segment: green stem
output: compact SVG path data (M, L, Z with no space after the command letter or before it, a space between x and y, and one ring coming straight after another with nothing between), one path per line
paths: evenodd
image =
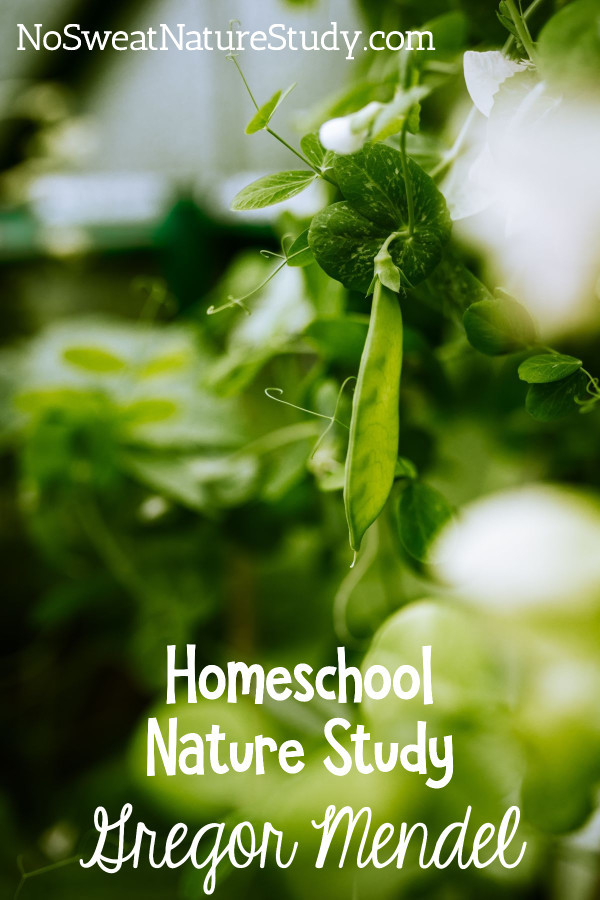
M27 880L31 878L71 865L79 861L82 858L79 856L74 856L28 872L21 870L21 881L20 881L13 899L17 900Z
M342 644L358 647L363 646L363 640L352 634L348 626L347 615L348 605L354 590L376 560L379 548L379 522L375 521L366 535L364 548L360 556L355 557L355 562L339 587L333 602L333 620L335 635Z
M235 54L230 54L227 58L233 61L240 75L248 93L254 106L257 111L259 110L259 106L255 98L245 77L242 69L238 62L237 58Z
M284 258L283 262L279 265L256 287L241 298L236 298L230 297L229 301L219 307L212 305L206 311L206 315L214 315L233 307L237 306L241 308L249 315L250 311L246 306L244 301L248 299L264 287L292 260L306 251L302 249Z
M298 151L283 138L269 127L267 125L264 130L284 146L299 159L319 176L333 185L335 183L317 167L312 164L302 153ZM241 67L239 64L235 55L227 57L233 61L240 75L253 104L256 110L260 108L252 92Z
M582 367L581 371L588 379L587 391L596 401L600 400L600 389L598 379L594 377L591 373Z
M526 23L525 18L518 10L516 6L515 0L505 0L508 9L516 29L519 39L531 61L535 63L535 49L532 38Z
M273 137L310 168L317 174L321 175L322 174L318 168L311 164L309 160L300 152L298 151L277 133L267 126L264 130Z
M415 221L414 194L412 180L408 165L408 160L406 150L406 146L408 123L408 116L402 129L401 142L401 161L407 199L408 221L409 238L414 234Z
M535 12L538 8L545 0L533 0L533 1L523 14L523 19L525 23ZM514 36L510 34L503 48L503 53L506 54L510 49L514 41Z
M320 169L309 161L302 153L298 151L283 138L269 127L264 130L278 141L320 177L329 183L335 185L335 182Z

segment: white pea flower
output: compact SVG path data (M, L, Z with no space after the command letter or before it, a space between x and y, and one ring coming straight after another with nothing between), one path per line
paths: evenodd
M436 544L437 572L462 598L490 611L511 614L544 609L552 612L562 609L574 611L600 602L600 508L588 498L559 487L537 485L503 492L481 499L466 507L460 516L442 532Z
M527 67L524 62L516 61L509 58L500 51L488 51L484 52L468 51L464 55L463 60L464 76L467 89L474 104L480 112L487 117L490 113L494 102L494 97L502 83L509 77Z
M357 112L341 117L337 117L327 121L320 128L319 136L321 143L326 150L330 150L341 155L348 155L359 151L368 138L372 123L384 104L373 101Z
M549 89L527 64L506 59L500 52L478 53L470 51L464 55L465 82L476 108L463 135L464 150L441 186L449 207L458 237L484 253L488 262L490 278L503 285L529 309L537 321L543 338L549 342L559 335L594 326L597 315L598 247L600 240L600 208L597 199L600 188L600 169L597 164L597 149L600 138L599 102L590 98L564 98Z

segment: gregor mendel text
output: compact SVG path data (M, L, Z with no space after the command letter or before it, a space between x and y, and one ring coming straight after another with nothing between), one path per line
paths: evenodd
M346 664L344 647L338 648L336 664L316 670L301 661L291 670L284 667L265 668L241 662L229 662L225 668L210 665L196 668L196 645L188 645L184 665L176 663L177 647L167 646L166 706L173 706L183 690L188 705L220 700L229 703L309 703L317 698L340 706L340 713L324 723L322 765L333 776L343 777L353 772L364 778L380 772L394 778L401 771L422 777L425 787L440 791L453 779L453 736L429 736L427 721L417 717L410 741L376 740L364 724L348 718L347 704L390 700L410 701L427 708L435 703L431 671L431 646L423 646L418 666L405 664L392 671L378 664L362 670ZM450 823L439 835L429 835L425 823L376 823L371 807L338 809L324 798L324 807L309 824L321 834L314 867L320 868L333 856L338 865L381 868L391 865L402 868L408 853L417 854L420 868L445 868L454 862L461 868L484 868L496 860L506 868L514 868L522 860L527 844L516 845L508 859L505 855L516 834L521 814L517 806L509 807L497 828L488 822L475 829L470 805L461 821ZM142 823L128 824L134 809L127 803L113 822L103 807L96 809L95 826L99 836L95 850L83 867L98 866L108 873L118 872L124 864L147 860L152 867L178 868L186 863L205 871L204 892L213 893L219 865L226 860L237 869L256 863L262 867L270 860L281 869L291 866L299 844L267 821L261 829L247 821L228 828L225 822L211 822L191 835L186 824L178 822L163 841ZM177 716L148 718L146 776L176 778L212 776L231 777L244 772L260 778L271 772L302 778L306 763L304 747L299 739L277 740L265 734L248 735L248 741L231 740L217 721L200 732L180 733Z

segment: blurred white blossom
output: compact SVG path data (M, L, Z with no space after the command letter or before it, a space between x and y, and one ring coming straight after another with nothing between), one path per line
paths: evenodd
M506 79L525 67L524 63L510 59L500 51L489 51L485 52L467 51L464 55L463 62L465 82L471 98L477 109L487 117L490 113L493 106L494 97L500 86Z
M446 528L437 540L437 572L462 598L493 611L510 613L540 608L580 607L592 603L600 604L600 508L591 500L561 488L552 486L531 486L500 493L477 501L465 508L460 517Z
M442 186L460 237L486 254L493 277L531 310L544 337L585 327L597 317L600 232L600 168L596 162L600 143L600 110L596 101L567 100L551 93L530 68L508 60L501 62L499 54L479 54L465 53L465 79L474 104L488 119L478 115L469 133L465 151Z

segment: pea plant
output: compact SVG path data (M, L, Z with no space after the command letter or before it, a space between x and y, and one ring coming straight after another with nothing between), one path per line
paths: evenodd
M47 844L64 842L65 789L79 801L65 811L83 834L99 792L119 806L140 794L167 827L179 819L273 822L310 849L318 839L310 823L324 802L371 808L381 821L422 821L439 831L473 807L473 822L499 822L510 796L521 807L529 849L525 862L500 881L474 869L439 874L413 866L392 874L336 868L315 882L314 853L263 882L232 871L224 896L371 897L548 897L589 900L597 893L598 857L593 828L572 839L597 811L600 749L599 673L600 517L598 325L598 166L599 0L502 0L497 9L479 0L358 0L368 29L391 29L404 22L433 32L436 50L368 53L348 66L349 84L302 115L296 141L277 126L291 89L258 98L244 76L240 58L214 64L238 68L249 95L248 141L276 140L289 156L289 170L269 174L241 190L231 204L238 214L209 232L226 264L221 276L196 263L192 203L186 201L184 236L193 263L164 267L165 278L130 284L131 268L119 268L109 298L90 292L102 313L84 314L73 272L86 273L87 258L50 261L66 277L48 298L45 267L36 292L34 267L10 276L26 298L19 342L0 352L0 409L7 473L2 482L3 565L10 594L4 631L24 678L7 680L7 758L18 775L5 789L4 818L14 809L8 883L14 883L14 857L27 845L36 851L21 869L23 899L31 888L53 809L60 817ZM434 804L417 777L325 777L320 722L331 714L312 702L304 710L212 700L176 710L199 734L219 721L234 735L297 733L311 750L298 780L267 775L259 784L238 774L146 778L146 731L150 704L166 729L174 710L164 705L164 645L193 643L206 661L329 665L341 643L355 666L419 664L424 645L433 645L432 733L455 735L455 774ZM365 701L340 710L382 741L395 741L423 715L419 703ZM172 871L162 890L172 897L199 897L198 873ZM155 871L137 871L140 896L161 890ZM38 880L69 874L68 855ZM80 881L73 889L47 886L59 896L81 896ZM114 885L115 899L131 895L130 881ZM57 293L65 294L65 315L56 320ZM252 211L273 208L267 227ZM26 714L13 717L16 696Z
M277 92L262 105L255 99L236 56L229 57L237 67L256 111L245 131L251 135L264 130L304 163L304 168L264 176L241 190L233 200L232 210L251 211L289 200L320 179L325 185L332 201L313 217L308 228L294 237L272 277L286 265L303 267L315 262L330 278L364 297L365 310L371 297L370 316L356 377L344 470L343 494L350 544L356 557L366 531L381 515L396 480L406 487L400 506L400 532L408 552L420 559L453 511L441 493L418 481L415 465L403 456L399 415L403 350L403 309L418 303L434 304L438 315L458 321L471 347L489 357L514 356L519 359L518 378L527 384L526 409L534 419L545 423L575 412L592 413L600 399L599 380L584 368L582 360L544 345L533 317L526 306L498 285L492 293L464 262L458 245L453 242L451 211L441 188L460 155L476 109L471 110L455 144L447 150L431 144L433 139L421 131L422 107L457 72L445 61L454 48L459 27L452 13L435 20L439 52L431 63L408 51L389 56L379 84L337 103L336 114L316 132L305 134L296 150L272 128L272 119L291 89ZM503 52L470 53L478 58L469 88L476 100L481 88L501 105L504 95L521 89L544 95L546 107L566 102L550 77L548 84L541 80L564 47L559 40L562 18L581 25L585 3L576 3L550 21L534 45L527 22L540 4L537 0L525 12L513 2L501 2L497 19L509 31ZM479 85L484 65L492 68L493 88ZM208 311L218 311L245 304L249 295Z

